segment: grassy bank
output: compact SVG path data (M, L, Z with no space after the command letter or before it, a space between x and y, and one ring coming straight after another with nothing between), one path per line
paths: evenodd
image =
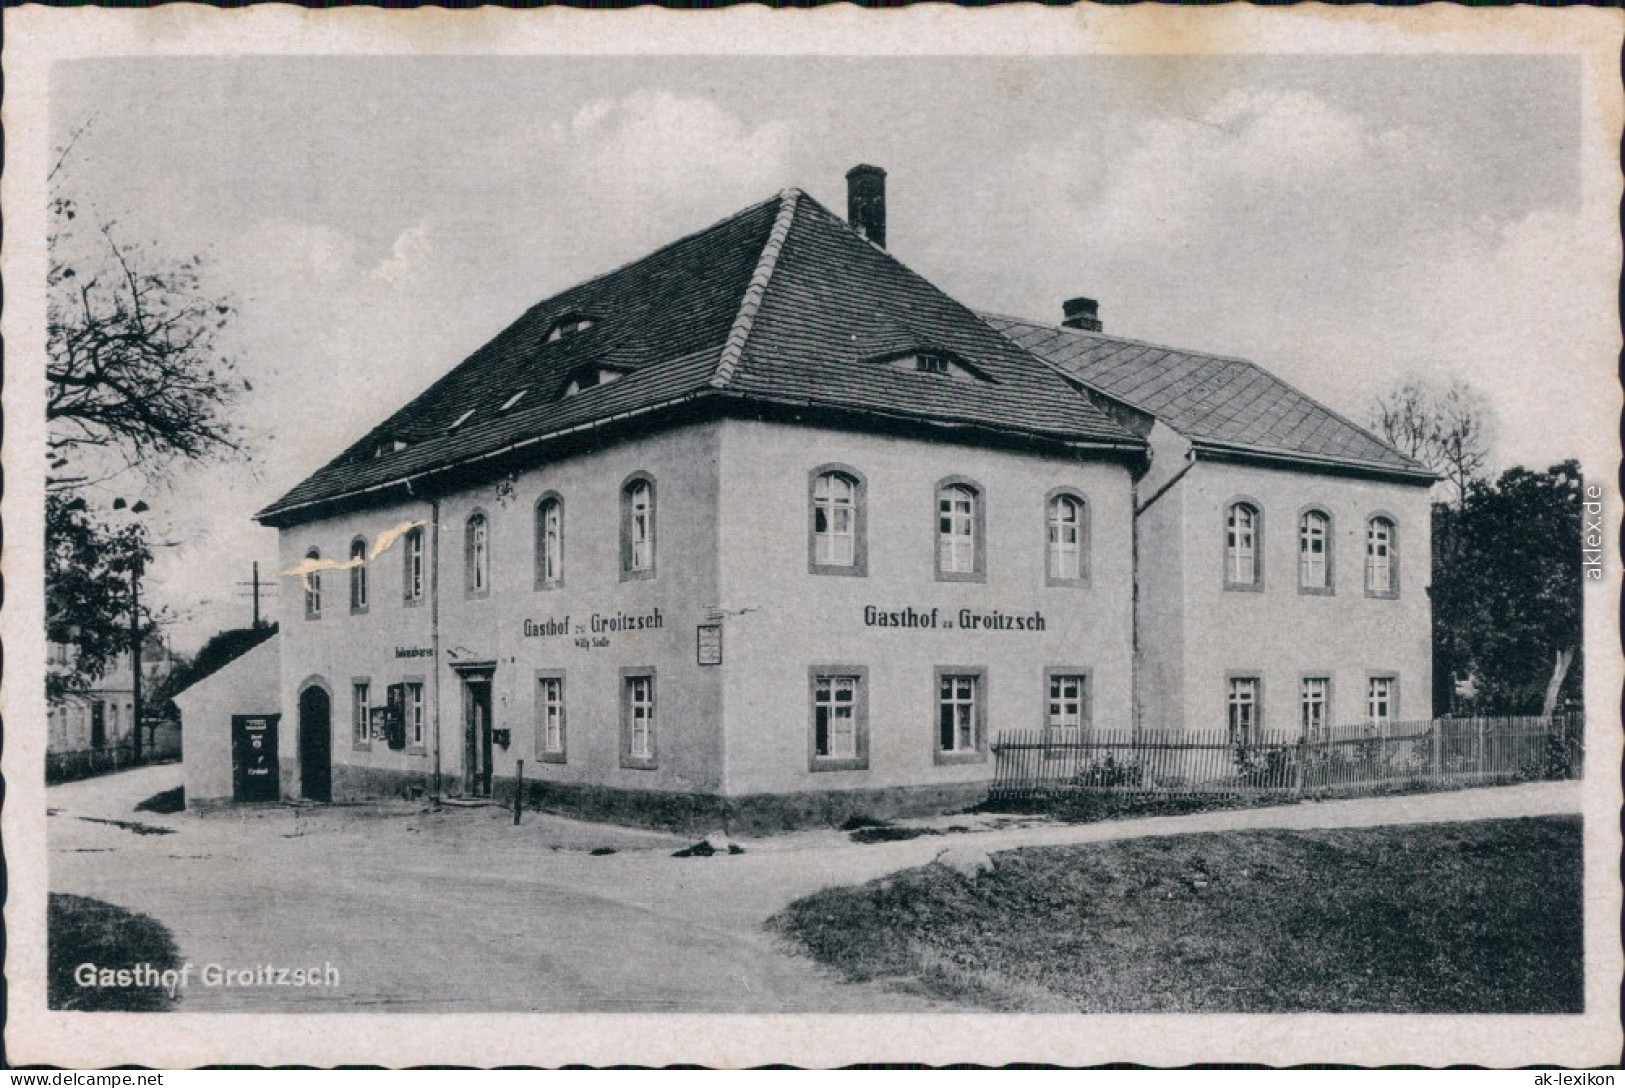
M793 903L768 923L803 951L854 981L892 979L935 996L1001 1010L1102 1012L1292 1012L1556 1013L1582 1011L1581 824L1578 817L1542 818L1341 830L1235 832L1136 839L1072 847L1024 849L996 855L994 868L970 879L938 864L910 870L859 887L829 889Z
M75 978L75 968L84 963L122 971L145 963L158 972L180 966L177 949L168 929L153 919L99 900L51 892L48 902L48 1005L49 1009L92 1012L109 1011L135 1012L166 1011L174 1007L174 996L159 986L81 986Z

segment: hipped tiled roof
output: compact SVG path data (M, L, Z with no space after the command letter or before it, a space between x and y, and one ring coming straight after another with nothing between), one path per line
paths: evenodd
M818 409L888 420L909 420L1137 453L1145 443L1097 408L1051 368L852 230L848 224L798 190L789 190L632 263L545 300L345 452L256 516L269 524L293 524L333 502L488 458L513 448L633 415L705 399ZM963 360L973 378L914 373L884 361L910 349L946 351ZM585 367L611 367L625 376L565 397L570 377ZM570 314L594 317L591 328L560 340L547 339L556 322ZM528 392L511 411L499 410L521 388ZM398 439L406 448L377 454Z
M1251 362L1155 345L1001 315L982 314L986 322L1083 385L1152 415L1194 443L1215 449L1299 460L1313 468L1328 464L1416 476L1420 483L1432 478L1428 469L1342 416L1305 395Z

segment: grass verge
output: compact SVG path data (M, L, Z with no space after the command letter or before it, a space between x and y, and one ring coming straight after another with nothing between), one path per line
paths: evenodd
M185 811L184 786L178 786L171 789L157 793L138 803L135 807L135 811L147 811L159 814L172 814Z
M80 985L74 974L81 963L122 971L146 963L159 973L180 966L178 950L169 931L158 921L99 900L51 892L48 902L48 1007L55 1010L96 1012L111 1011L130 1012L169 1011L176 1001L167 990L156 986L97 987Z
M1071 847L1029 848L996 855L994 868L970 880L939 864L912 869L857 887L829 889L798 900L768 922L771 928L851 981L890 979L940 998L1008 1011L1181 1012L1566 1013L1583 1012L1581 823L1578 817L1539 818L1361 829L1232 832L1144 838Z

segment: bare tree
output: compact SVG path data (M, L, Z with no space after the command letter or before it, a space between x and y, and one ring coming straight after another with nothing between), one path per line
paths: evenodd
M247 386L222 348L221 336L236 312L230 300L206 289L201 259L166 257L153 245L135 245L121 238L118 225L84 209L63 185L64 163L88 124L72 132L51 173L47 332L47 416L46 594L48 638L74 646L72 672L52 678L51 694L88 687L105 673L119 653L138 644L152 625L151 611L137 604L141 568L150 555L144 529L138 522L119 525L91 503L96 484L133 470L146 485L160 480L170 464L242 452L228 411Z
M238 442L226 412L238 393L247 388L216 340L234 316L231 301L205 292L199 258L169 259L118 240L116 224L99 221L88 232L79 229L81 215L74 199L58 196L51 207L59 228L52 233L48 278L47 377L47 417L53 488L70 487L84 481L83 476L61 475L75 458L95 450L97 466L159 472L173 459L197 459L238 450Z
M1493 440L1493 413L1484 397L1459 380L1442 389L1424 381L1412 380L1397 384L1390 392L1374 400L1368 424L1394 448L1419 461L1442 476L1453 495L1455 505L1460 506L1470 484L1485 477Z

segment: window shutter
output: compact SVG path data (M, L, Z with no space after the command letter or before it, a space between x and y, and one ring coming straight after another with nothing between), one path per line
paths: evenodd
M388 747L393 750L400 750L405 748L405 684L390 684L387 690L387 702L386 731Z

